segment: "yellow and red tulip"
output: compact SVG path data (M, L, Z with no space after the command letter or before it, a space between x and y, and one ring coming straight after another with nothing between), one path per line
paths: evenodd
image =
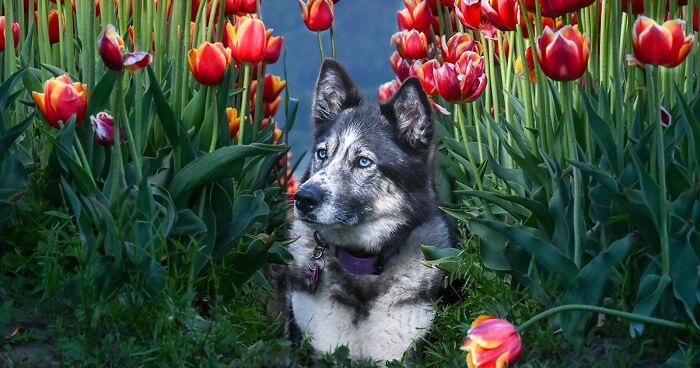
M106 112L101 112L96 115L90 116L93 132L97 143L104 146L112 146L114 143L114 118ZM120 142L124 140L124 130L120 126L119 135Z
M223 46L223 44L218 42L213 44L205 41L200 44L198 48L190 50L188 54L188 63L191 71L194 77L200 84L207 85L217 85L222 82L227 68L231 61L231 50Z
M234 139L238 136L238 132L240 127L240 117L238 116L238 112L236 108L227 107L225 111L229 127L230 133L231 138Z
M524 0L527 9L534 12L535 10L535 1L539 1L540 3L542 15L545 17L557 17L568 13L572 13L578 10L589 6L595 2L595 0Z
M283 89L286 87L287 83L284 79L283 81L280 76L268 74L264 77L263 86L263 101L268 102L274 102L280 95ZM257 80L253 82L257 85ZM252 86L250 90L255 90Z
M129 72L134 72L142 69L149 65L152 61L152 57L149 53L142 51L136 51L138 52L127 53L124 57L123 61L124 69Z
M481 0L456 0L454 3L455 9L455 13L457 18L464 27L475 30L479 29L481 25Z
M245 64L256 64L261 62L266 55L267 38L264 23L259 19L249 16L237 17L234 25L227 23L225 30L227 34L228 46L231 50L233 58L240 63Z
M685 21L678 19L670 20L660 25L652 19L645 16L640 16L634 24L632 30L632 45L636 59L641 63L655 65L662 65L668 68L672 68L677 66L685 60L692 47L693 39L692 35L685 36Z
M427 57L428 42L425 34L416 30L411 30L409 31L402 31L397 33L392 36L392 43L396 45L397 50L402 57L406 59L413 60L422 59Z
M479 43L474 41L471 35L467 33L461 33L457 32L449 40L445 41L445 36L442 37L441 43L442 55L445 62L453 63L457 63L461 55L467 51L472 51L481 54L482 51Z
M124 48L124 42L120 35L116 31L115 27L111 24L108 24L103 31L97 40L99 53L105 65L110 69L118 71L123 68L122 55Z
M5 30L5 22L6 24L5 16L0 16L0 51L4 51L6 46L5 41L6 43ZM16 50L19 42L20 25L14 21L11 26L13 43Z
M329 0L309 0L306 4L301 0L299 0L299 5L302 11L302 17L304 22L309 30L317 32L324 31L330 28L332 24L334 16L333 11L333 2Z
M481 0L481 6L482 14L488 22L497 28L503 31L510 31L515 30L517 22L517 15L520 11L519 0Z
M76 115L76 125L81 123L85 117L87 105L87 94L86 85L78 82L73 83L68 75L64 75L47 80L44 84L44 93L35 92L37 91L32 92L32 97L47 122L54 128L60 128L59 122L67 123L72 115Z
M387 102L396 92L400 88L401 84L398 80L394 79L379 86L377 94L378 100L381 103Z
M497 368L509 366L517 360L521 354L522 346L521 340L515 327L507 321L489 316L480 316L473 322L467 338L461 349L468 351L467 360L469 368Z
M485 74L485 67L483 57L472 51L467 51L461 55L457 64L447 62L438 68L434 70L434 77L438 92L446 101L453 103L460 103L471 102L479 98L485 89L487 84L487 78Z
M554 80L561 81L566 81L575 80L581 77L586 70L590 52L590 41L587 35L580 33L577 26L570 26L568 25L554 33L551 28L546 27L542 35L536 39L536 52L539 63L545 75Z
M399 81L403 82L407 78L409 77L410 69L411 67L409 63L399 55L396 51L391 54L390 61L393 69Z
M410 30L415 29L422 32L429 32L430 27L434 21L434 17L426 0L404 0L405 8L398 12L397 13L397 21L400 30Z
M534 67L534 62L531 47L527 47L525 54L527 69L528 77L533 83L536 82L536 73ZM522 77L524 76L525 71L522 59L518 57L514 65L515 73Z
M439 61L432 59L424 63L418 60L414 61L411 67L410 76L414 76L418 78L425 92L430 96L434 95L437 91L437 86L436 84L434 70L440 67Z
M266 42L265 51L264 62L270 64L275 63L279 59L284 38L281 36L272 36L273 30L269 28L266 32Z
M281 103L281 96L278 96L274 101L270 102L265 102L263 105L263 113L265 118L269 118L273 116L275 116L274 115L278 109Z

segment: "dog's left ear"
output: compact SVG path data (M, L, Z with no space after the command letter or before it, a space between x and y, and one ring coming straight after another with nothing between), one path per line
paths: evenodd
M380 105L382 113L388 120L396 125L399 137L403 142L414 148L425 148L429 147L435 134L434 129L432 106L418 79L413 76L405 81L389 102Z
M325 59L322 65L317 82L312 107L312 116L315 124L314 135L316 138L331 125L334 119L342 110L359 105L362 99L359 91L348 74L340 64L333 59Z

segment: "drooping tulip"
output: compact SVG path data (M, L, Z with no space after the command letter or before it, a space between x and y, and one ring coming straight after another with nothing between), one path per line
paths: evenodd
M71 116L76 115L76 125L81 123L85 117L87 105L87 94L86 85L78 82L73 83L68 75L64 75L47 80L44 84L44 93L35 92L37 91L32 92L32 97L45 119L53 128L60 128L60 122L67 123Z
M517 0L481 0L481 6L482 14L487 21L497 28L503 31L510 31L515 30L517 22L517 15L520 10L519 1Z
M140 51L135 52L127 53L124 57L123 61L124 69L129 72L134 72L142 69L149 65L152 61L152 56L148 52Z
M434 95L437 91L436 82L434 76L434 70L438 68L440 65L438 61L434 59L432 59L424 63L419 60L414 61L411 67L410 76L414 76L418 78L425 92L430 96Z
M479 98L485 89L487 84L487 78L485 74L485 67L483 57L476 53L471 51L466 51L460 58L457 64L446 62L440 67L434 70L434 77L437 87L438 93L447 101L453 103L460 103L471 102Z
M587 35L579 33L578 26L570 26L568 25L553 33L552 28L546 27L542 35L538 37L535 44L537 57L540 64L545 75L554 80L561 81L566 81L575 80L581 77L586 70L590 51L590 41Z
M443 58L445 62L453 63L453 64L457 62L462 54L467 51L471 51L481 53L480 44L474 41L471 35L467 33L461 33L457 32L447 42L444 35L441 40L441 49Z
M475 30L479 29L481 25L481 0L456 0L454 3L455 9L455 13L457 18L464 27Z
M116 31L115 27L111 24L108 24L103 31L97 40L99 53L104 63L109 69L118 71L122 69L123 65L122 59L122 55L124 48L124 42L120 35Z
M572 13L578 10L589 6L595 2L595 0L524 0L526 8L533 12L536 10L535 5L535 1L539 1L540 3L542 15L545 17L557 17L568 13Z
M668 68L674 68L684 61L692 48L693 36L685 34L685 21L678 19L670 20L660 25L652 19L645 16L640 16L634 24L632 30L632 45L636 59L643 64L662 65Z
M425 34L416 30L411 30L409 31L404 31L396 33L392 37L392 43L396 45L397 50L402 57L406 59L413 60L422 59L427 57L428 42Z
M410 70L411 66L406 60L401 57L398 52L394 51L390 57L390 61L393 69L399 81L403 82L407 78L409 77Z
M227 23L225 30L228 38L228 46L231 50L234 59L240 63L245 64L256 64L261 62L266 55L267 38L264 23L259 19L249 16L238 17L234 25Z
M315 32L325 31L331 27L334 18L333 9L333 2L329 0L309 0L306 4L301 0L299 0L299 5L302 11L302 18L308 29Z
M430 27L433 22L434 17L426 0L404 0L406 8L403 9L397 13L397 21L400 30L410 30L415 29L422 32L429 32Z
M96 115L89 116L90 118L96 142L101 145L106 146L112 146L114 143L114 118L106 112L101 112ZM124 140L124 130L120 126L119 135L120 142Z
M6 46L5 27L6 23L5 16L0 16L0 51L4 51ZM11 26L13 42L15 49L17 48L19 42L19 38L20 28L19 23L13 22Z
M378 101L381 103L387 102L396 92L400 87L401 83L395 79L380 85L377 93Z
M231 61L231 53L230 49L224 47L223 44L218 42L213 44L205 41L200 44L198 48L192 49L188 54L188 63L195 80L204 85L217 85L222 82L227 68Z
M270 64L275 63L279 59L284 38L281 36L272 36L273 30L269 28L266 32L266 44L265 51L264 62Z
M489 316L481 316L473 322L467 338L461 349L468 351L467 360L470 368L478 368L505 367L509 366L517 360L521 354L522 346L521 340L515 327L507 321Z

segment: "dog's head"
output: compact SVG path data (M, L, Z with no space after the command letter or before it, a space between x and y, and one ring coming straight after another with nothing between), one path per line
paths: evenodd
M407 79L390 101L381 105L363 104L360 93L344 69L335 60L324 61L317 83L312 109L315 141L306 180L295 195L295 213L297 218L320 232L328 241L367 252L377 251L393 232L415 220L434 199L433 170L435 135L431 104L416 78Z

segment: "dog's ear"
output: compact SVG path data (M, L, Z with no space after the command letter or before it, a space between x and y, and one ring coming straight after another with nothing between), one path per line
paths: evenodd
M429 147L435 134L434 129L432 106L418 79L412 76L406 80L395 94L390 101L380 106L382 113L388 120L396 125L399 137L403 142L414 148L425 148Z
M332 59L326 59L323 63L317 82L312 107L312 116L315 125L314 130L314 136L317 137L331 124L336 115L345 109L359 105L362 99L358 89L348 74L338 62Z

